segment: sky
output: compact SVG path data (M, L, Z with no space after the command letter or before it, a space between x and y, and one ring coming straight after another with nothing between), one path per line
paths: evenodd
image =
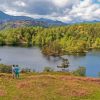
M100 21L100 0L0 0L0 10L8 14L16 16L28 16L34 18L45 18L55 20L57 20L68 23L71 22L71 23L78 22L89 21L93 21L95 20Z

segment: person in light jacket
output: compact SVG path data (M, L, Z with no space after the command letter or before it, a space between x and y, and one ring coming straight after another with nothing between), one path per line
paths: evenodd
M15 65L12 65L12 77L15 78Z

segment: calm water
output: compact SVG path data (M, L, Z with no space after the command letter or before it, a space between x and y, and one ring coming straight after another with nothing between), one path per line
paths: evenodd
M33 70L38 71L38 72L43 71L44 67L49 66L50 66L55 70L61 70L56 68L57 65L61 64L62 61L61 58L55 57L56 58L52 57L47 57L42 54L40 49L37 47L30 48L14 47L0 47L0 58L2 59L0 63L12 65L10 64L16 64L20 65L21 68L29 68ZM85 66L87 70L87 76L93 77L97 77L98 76L98 72L100 72L100 51L92 51L86 54L88 55L85 56L69 56L67 55L62 57L68 58L70 63L70 65L69 70L74 70L80 66Z

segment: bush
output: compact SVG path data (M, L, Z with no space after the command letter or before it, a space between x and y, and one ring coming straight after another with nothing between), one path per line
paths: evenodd
M27 73L31 72L31 69L25 68L24 68L20 71L23 73Z
M50 67L45 67L43 71L46 72L52 72L54 70Z
M12 67L10 66L5 65L1 64L0 65L0 73L11 73L12 71Z
M72 72L74 75L79 76L86 76L86 67L79 67L78 69Z

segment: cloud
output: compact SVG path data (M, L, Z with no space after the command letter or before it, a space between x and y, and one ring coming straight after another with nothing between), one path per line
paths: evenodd
M59 7L70 7L75 4L79 2L79 0L52 0L55 5Z
M27 4L25 2L21 1L15 1L14 4L18 6L23 7L27 6Z
M74 15L74 18L79 18L80 20L87 21L96 20L100 20L100 15L99 17L100 13L99 10L100 12L100 5L96 4L95 4L90 0L85 0L82 2L80 2L80 4L76 6L74 6L70 13L70 14Z
M65 22L79 22L86 21L99 20L100 22L100 15L99 17L100 13L100 0L0 0L0 4L3 4L1 5L0 6L1 11L3 11L11 15L19 15L17 16L21 15L28 16L35 18L47 18L55 20L59 20Z

